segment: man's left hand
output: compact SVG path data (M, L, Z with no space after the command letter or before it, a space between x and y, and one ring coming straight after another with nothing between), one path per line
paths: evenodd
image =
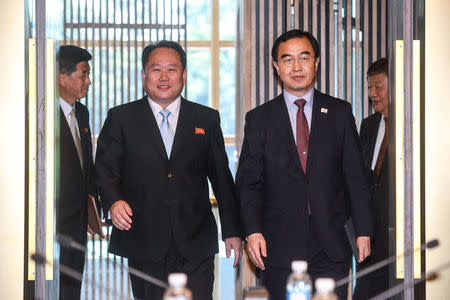
M226 252L226 256L228 259L231 255L231 248L232 250L233 248L235 257L233 267L236 268L242 257L243 253L243 247L241 238L237 237L231 237L233 238L229 238L225 239Z
M359 256L358 263L362 263L366 258L370 256L371 252L370 243L370 237L366 236L359 236L357 239L357 245L359 252Z

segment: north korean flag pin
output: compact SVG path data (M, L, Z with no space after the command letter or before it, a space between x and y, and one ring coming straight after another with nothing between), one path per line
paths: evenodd
M205 130L202 128L195 128L195 134L203 134L204 135L205 134Z

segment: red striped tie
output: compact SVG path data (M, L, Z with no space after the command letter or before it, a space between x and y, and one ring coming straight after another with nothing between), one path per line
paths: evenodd
M303 170L306 176L307 159L309 140L309 130L308 123L306 117L304 113L304 106L307 101L303 99L299 99L294 102L298 107L296 125L296 138L297 150Z
M381 169L382 164L388 147L388 132L389 128L388 123L388 118L386 117L384 117L385 123L385 131L384 135L380 148L379 152L374 171L377 176L379 176Z

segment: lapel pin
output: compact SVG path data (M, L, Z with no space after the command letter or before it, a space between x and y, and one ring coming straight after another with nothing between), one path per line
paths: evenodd
M327 114L328 110L329 109L324 108L321 108L321 113L323 113Z
M86 134L87 133L89 132L88 128L84 128L83 130Z
M203 134L204 135L205 134L205 130L202 128L195 128L195 134Z

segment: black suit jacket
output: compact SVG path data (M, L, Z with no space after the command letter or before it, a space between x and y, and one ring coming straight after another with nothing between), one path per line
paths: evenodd
M76 241L82 244L86 243L87 227L87 195L90 193L95 196L95 187L93 183L93 166L91 133L89 125L89 113L86 107L78 101L75 104L75 108L78 124L83 155L83 168L82 170L73 138L69 126L61 108L60 111L60 163L59 168L60 192L60 196L57 202L57 233L62 233L68 235Z
M156 120L146 97L139 100L110 109L98 140L96 162L96 181L99 187L105 211L109 210L113 203L119 200L125 200L133 210L131 230L127 231L113 230L108 251L119 255L156 261L162 258L166 253L172 238L181 254L187 258L202 258L212 255L218 251L217 228L211 209L208 184L208 178L212 185L218 204L223 238L241 236L239 222L239 208L233 186L233 179L229 170L218 112L204 106L182 99L170 160L167 156Z
M268 252L267 264L276 266L289 267L293 259L307 259L308 231L307 202L311 207L311 220L320 245L332 260L343 261L350 258L351 252L344 230L344 224L349 217L353 217L357 236L370 236L372 230L368 205L369 193L365 178L359 141L350 104L319 92L315 91L314 97L307 164L307 174L303 174L286 106L282 95L248 112L246 116L245 135L236 180L239 193L245 235L259 232L263 234L267 242Z
M389 222L388 175L388 157L387 152L384 157L379 176L376 176L373 170L371 169L374 152L379 126L382 116L380 113L376 113L364 119L361 124L360 137L362 148L363 159L368 180L371 188L372 196L370 203L370 207L374 218L374 230L371 261L379 260L388 257L388 226Z

